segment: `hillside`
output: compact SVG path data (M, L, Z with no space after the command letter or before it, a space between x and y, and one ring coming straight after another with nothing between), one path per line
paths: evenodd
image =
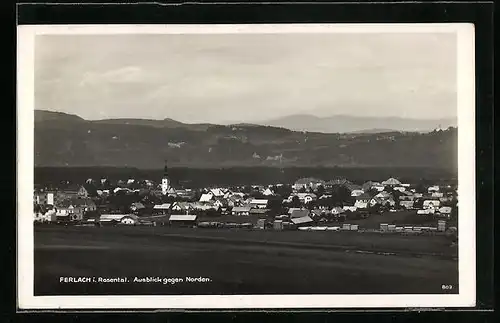
M455 128L448 130L423 134L394 132L381 134L335 134L304 132L297 132L282 128L250 125L223 126L219 125L193 125L161 120L138 121L134 119L111 121L87 121L76 116L51 114L49 118L37 111L35 127L35 166L125 166L143 168L161 168L166 158L172 166L212 168L235 166L274 166L287 167L291 166L420 167L456 168L457 132Z
M263 125L281 127L297 131L308 131L328 133L335 133L386 132L388 128L394 131L429 132L439 127L446 128L450 126L456 127L457 121L453 119L414 119L394 117L361 117L340 115L323 118L311 115L290 115L282 118L258 122L259 124Z

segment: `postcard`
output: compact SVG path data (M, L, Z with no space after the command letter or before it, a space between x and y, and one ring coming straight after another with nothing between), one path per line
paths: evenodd
M18 184L17 206L18 306L20 310L92 309L258 309L413 308L475 307L475 139L474 28L472 24L311 24L173 25L18 25Z

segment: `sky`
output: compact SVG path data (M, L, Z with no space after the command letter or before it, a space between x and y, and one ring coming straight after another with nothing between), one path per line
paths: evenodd
M453 117L457 116L456 89L456 34L436 33L352 34L322 33L318 34L196 34L116 35L37 35L35 42L35 109L56 111L74 114L89 120L116 118L172 119L189 123L207 122L216 123L256 122L298 114L307 114L323 117L338 115L367 116L396 116L409 118L430 119Z

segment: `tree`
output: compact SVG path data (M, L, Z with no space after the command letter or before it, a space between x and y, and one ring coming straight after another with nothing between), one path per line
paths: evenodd
M299 196L293 196L292 201L291 199L290 207L297 208L301 207L301 203L299 198L297 197Z
M318 196L319 197L325 194L325 189L323 185L319 185L316 190L316 193Z

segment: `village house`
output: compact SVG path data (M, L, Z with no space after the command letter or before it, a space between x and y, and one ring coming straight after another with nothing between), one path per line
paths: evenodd
M429 195L430 194L434 192L439 192L440 190L439 186L435 185L428 187L427 192L428 190Z
M290 211L289 212L290 218L297 218L301 217L308 216L310 215L310 211L306 209L300 209L292 208L288 210Z
M55 208L51 205L42 205L36 204L34 210L34 222L51 222L56 221L56 213Z
M265 196L273 196L276 194L269 188L267 188L261 193Z
M296 191L303 189L310 189L314 190L318 188L319 186L323 186L325 185L325 181L319 179L311 178L300 178L302 179L298 179L292 186L292 189Z
M199 200L199 202L206 202L204 203L212 201L213 197L214 199L214 194L210 192L208 193L202 194Z
M359 196L355 197L355 202L354 207L355 205L356 209L364 209L368 208L369 204L369 203L371 199L370 195L369 195L365 193Z
M390 197L381 197L377 195L370 199L369 204L370 207L373 207L377 205L384 206L388 206L392 207L396 204L392 196Z
M412 200L401 200L399 203L401 207L408 209L413 209L414 201Z
M186 212L192 209L192 206L187 202L174 202L171 206L171 211L176 212Z
M361 195L365 193L362 189L355 189L351 191L351 195L352 197L356 197Z
M431 200L425 200L423 203L423 209L430 209L434 210L438 209L440 205L440 201L438 200L433 199Z
M369 191L371 189L375 186L381 186L380 183L371 181L366 181L368 182L363 183L361 187L361 189L365 192Z
M70 221L79 221L83 219L83 215L87 212L94 211L97 209L96 204L92 200L88 199L78 199L72 198L74 199L68 199L62 201L55 206L56 213L56 217L59 218Z
M197 215L187 214L172 214L169 218L169 224L173 226L195 226L197 223L198 218Z
M450 217L450 216L452 212L452 207L447 206L443 206L436 210L436 212L440 215L444 215L442 216Z
M333 207L330 211L331 214L337 217L345 213L345 210L343 208L339 207Z
M231 211L232 216L233 215L240 216L247 216L250 214L251 206L239 206L237 207L233 207Z
M145 209L145 207L143 203L139 202L135 202L131 204L130 209L133 212L138 212L144 209Z
M343 206L342 210L343 209L345 211L355 212L357 211L357 207L355 206Z
M325 182L324 187L328 189L330 189L334 187L335 186L343 186L350 183L347 179L343 178L339 178L335 179Z
M153 206L153 214L167 214L169 211L171 207L171 204L169 203L164 203L162 204L158 204Z
M82 185L78 191L78 196L86 198L92 197L96 197L98 196L97 189L95 185L91 183L84 183L86 184Z
M432 192L431 195L431 197L436 198L442 198L444 196L443 192Z
M292 202L295 195L296 196L297 196L300 202L306 204L316 200L317 199L317 195L313 193L293 193L287 198L288 202Z
M311 224L314 222L312 218L309 216L301 216L303 217L299 217L293 218L292 217L291 222L298 227L306 226Z
M268 215L270 210L269 209L261 208L251 208L249 212L250 215L253 215L266 216Z
M267 208L268 204L269 201L266 199L253 199L250 201L250 205L252 208L256 208L263 209Z
M42 204L53 205L54 205L55 198L55 194L52 192L35 192L34 197L34 203L42 205Z
M382 182L381 184L384 186L393 186L391 187L397 186L401 186L401 182L398 180L394 178L390 178L387 180Z

